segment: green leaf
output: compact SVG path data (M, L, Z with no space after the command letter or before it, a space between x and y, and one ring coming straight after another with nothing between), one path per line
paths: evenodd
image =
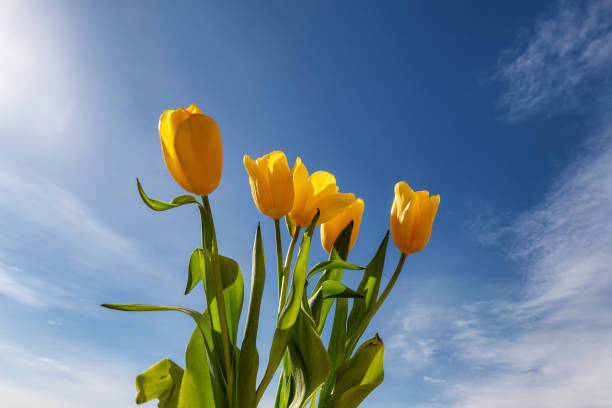
M240 268L236 261L230 258L219 255L223 292L228 322L228 327L232 344L236 345L237 331L243 302L244 290L244 283ZM198 248L193 251L190 259L188 281L186 292L191 291L200 280L204 280L205 292L209 309L212 320L212 327L216 332L220 332L220 322L218 317L216 295L214 279L214 270L211 256L203 249Z
M354 270L363 270L365 267L358 266L340 259L330 259L332 260L323 261L317 264L309 271L307 275L307 279L309 279L315 274L319 272L325 270L338 269L347 270L345 269Z
M215 241L215 237L214 222L210 210L204 206L199 206L200 216L201 214L202 235L202 239L203 247L209 254L213 254L213 246ZM207 201L204 202L207 203Z
M140 196L144 203L150 208L156 211L163 211L178 207L187 204L193 204L200 205L198 201L192 196L188 195L182 195L175 198L169 203L149 198L144 191L141 184L137 178L137 185Z
M186 366L180 391L178 401L178 408L206 407L223 406L224 397L224 393L220 391L219 380L213 377L214 369L214 359L212 363L209 356L214 352L211 339L208 346L199 329L196 327L189 341L185 354L185 358Z
M176 197L172 200L171 200L170 204L177 206L183 205L186 204L199 204L199 202L193 196L189 195L182 195Z
M336 281L329 280L329 281L324 282L320 290L321 290L323 299L338 298L363 298L363 295L347 287L340 282Z
M351 235L352 233L353 223L351 221L339 235L335 242L331 252L329 260L332 261L346 261L348 255ZM322 299L320 307L313 309L313 314L319 333L322 333L330 309L333 303L333 299ZM315 295L322 286L325 281L341 281L344 270L342 269L327 269L321 276L313 291Z
M264 288L266 268L264 249L261 234L260 226L258 223L253 251L251 287L249 306L239 361L238 370L238 408L252 408L256 406L256 383L259 364L259 356L256 345L260 308Z
M319 406L329 400L335 382L337 369L344 362L345 356L346 332L346 322L348 311L348 299L344 298L339 298L336 302L336 307L332 329L328 347L328 352L331 363L331 371L329 377L323 386L320 393Z
M206 270L212 270L212 265L210 265L210 257L207 257L202 249L195 249L192 253L189 261L187 283L185 291L185 295L189 294L194 287L203 279L203 276L205 276Z
M202 314L192 309L181 307L161 305L128 304L102 304L101 306L106 308L115 310L136 312L153 311L179 311L192 317L198 325L205 329L210 326L210 323L206 320Z
M291 221L288 215L284 217L286 218L285 219L286 225L289 235L292 236L294 235L295 227Z
M300 312L298 317L288 345L288 352L291 364L292 390L293 397L288 408L302 408L315 394L328 377L330 372L330 360L324 345L316 329L315 323L311 315L305 296L304 296L301 306Z
M299 250L294 268L292 283L283 309L280 314L278 325L279 329L286 329L292 326L295 322L299 312L306 281L306 273L312 237L316 222L319 216L318 210L311 224L305 232Z
M211 406L224 406L220 401L224 401L225 395L220 386L221 379L215 377L215 373L220 371L216 368L220 366L220 353L215 352L215 342L219 333L213 333L211 328L210 315L208 309L202 314L192 309L182 307L133 304L102 304L101 306L115 310L139 312L150 311L179 311L187 314L193 318L198 325L192 336L186 352L186 368L184 379L186 390L181 390L179 397L179 408L192 408L191 401L208 401L209 396L204 395L209 392L208 382L204 373L209 372L210 382L215 400L217 405ZM199 332L199 336L194 335Z
M363 277L356 291L364 294L364 298L354 302L349 316L347 325L348 329L348 342L356 338L358 340L364 332L358 333L360 324L376 302L381 282L382 272L383 272L387 246L389 237L389 232L387 232L380 245L376 253L364 271Z
M377 334L373 339L368 340L361 345L356 351L354 356L339 367L337 371L335 383L331 399L320 406L323 408L356 408L377 386L381 384L384 378L384 343Z
M307 265L313 231L320 214L318 210L310 225L304 233L295 264L294 269L292 282L286 302L278 317L277 326L274 333L267 366L264 374L256 393L256 399L259 401L277 369L285 353L293 327L297 319L305 290Z
M177 408L178 396L183 376L183 369L167 358L160 361L141 374L136 377L136 388L137 390L136 403L141 404L154 399L158 399L158 408Z
M223 256L219 256L221 265L221 269L223 292L228 320L228 327L232 344L236 346L237 334L244 297L244 284L240 266L235 260ZM214 312L213 306L216 306L216 300L210 308Z

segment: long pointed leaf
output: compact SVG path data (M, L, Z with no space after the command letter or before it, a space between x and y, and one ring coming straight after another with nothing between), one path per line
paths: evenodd
M340 259L332 259L325 261L321 262L316 265L308 272L307 279L309 279L314 275L319 272L325 270L338 269L347 270L361 270L365 269L365 268Z
M356 291L364 294L364 298L354 301L348 320L348 337L347 341L351 341L354 337L358 339L363 333L356 333L361 322L375 303L378 295L386 254L386 250L389 237L389 232L387 232L380 245L376 253L364 271L363 277Z
M285 305L279 315L276 328L274 333L266 370L256 393L256 399L259 401L277 369L285 353L293 327L297 319L305 290L307 265L310 249L311 241L315 225L319 215L320 215L318 210L310 225L306 230L303 236L294 268L292 283L289 292Z
M352 232L353 224L351 221L339 235L334 244L330 256L330 261L346 261L349 251L350 239ZM329 311L333 303L333 299L323 299L320 308L314 316L318 332L322 333L324 327L326 322ZM327 269L322 275L312 293L316 293L326 281L341 281L344 270L342 269Z
M200 205L198 201L192 196L188 195L182 195L175 198L170 202L165 202L149 198L144 191L141 184L137 178L137 185L140 197L145 204L150 208L156 211L163 211L171 209L187 204L193 204Z
M302 408L311 399L328 377L330 372L330 360L326 350L316 329L316 325L311 315L305 296L304 296L299 315L288 346L288 352L291 363L291 374L293 381L293 396L289 408Z
M354 356L338 368L333 392L330 399L320 407L324 408L356 408L377 386L381 384L384 378L384 344L377 334L373 339L368 340L361 345L356 351Z
M238 366L238 408L254 408L256 399L257 372L259 365L259 357L256 345L260 308L264 288L266 268L264 249L261 234L260 226L258 224L253 251L253 262L252 269L251 288L248 313Z

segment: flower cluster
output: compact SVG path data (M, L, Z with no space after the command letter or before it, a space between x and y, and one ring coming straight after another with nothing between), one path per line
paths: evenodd
M366 268L349 263L347 259L358 237L365 206L364 200L351 193L341 192L333 174L322 170L309 173L301 158L297 157L291 169L284 152L275 151L254 160L245 154L243 163L248 175L254 203L260 212L274 221L276 236L276 264L278 280L278 307L277 322L263 378L257 383L259 356L256 345L260 309L266 277L266 264L260 226L256 230L248 312L241 343L237 333L243 307L244 293L242 273L237 262L219 253L209 195L219 186L223 165L221 134L216 122L192 104L189 108L164 111L159 122L159 132L165 163L174 180L186 191L200 197L181 195L168 202L150 199L138 181L140 197L152 210L163 211L189 204L198 206L202 230L202 247L194 250L189 261L186 296L201 280L207 305L202 312L182 307L133 304L104 304L107 308L130 311L176 310L190 315L197 323L185 353L185 369L167 359L162 360L137 377L137 404L158 398L160 407L173 408L220 407L256 408L276 372L281 369L274 408L302 408L308 405L322 408L357 407L383 380L384 344L378 334L357 347L363 333L397 281L407 256L423 250L429 240L441 197L425 191L414 191L405 181L397 182L390 214L390 230L393 241L401 253L395 272L380 292L389 233L385 237ZM321 244L330 257L308 268L312 235L316 226L320 226ZM345 271L362 271L361 284L354 290L343 285L342 276ZM292 237L287 252L283 251L280 223L284 217ZM335 301L335 306L328 346L322 342L323 330ZM306 283L319 274L319 279L309 292ZM295 263L293 257L297 246Z

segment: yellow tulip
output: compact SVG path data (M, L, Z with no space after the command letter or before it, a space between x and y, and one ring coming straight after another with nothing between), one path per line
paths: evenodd
M249 175L250 183L253 199L258 209L267 216L277 220L288 214L293 205L294 199L294 191L292 175L285 154L280 151L274 151L254 161L247 155L244 156L244 165Z
M335 178L331 173L320 171L314 172L310 177L306 168L298 156L292 172L294 189L295 193L294 202L292 209L289 214L290 219L293 224L300 227L308 227L318 209L320 214L317 225L327 222L339 214L355 200L354 194L350 193L339 193Z
M354 245L358 235L361 221L364 210L364 201L360 198L355 201L340 214L321 225L321 239L322 245L326 252L330 253L334 243L342 231L343 231L352 220L353 224L349 247L349 251Z
M188 109L167 110L161 115L159 123L159 131L165 162L170 174L181 187L194 194L201 195L207 195L216 189L220 181L223 163L222 146L220 131L215 121L211 118L203 114L194 103Z
M390 227L393 240L398 249L403 253L407 255L418 252L424 248L429 241L433 224L440 201L440 195L430 196L428 191L422 191L414 192L408 184L402 181L395 185L395 197L392 208L390 218Z

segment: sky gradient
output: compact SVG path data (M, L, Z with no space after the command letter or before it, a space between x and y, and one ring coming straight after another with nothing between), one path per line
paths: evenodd
M99 303L171 304L202 308L201 290L183 297L188 256L199 243L199 217L192 207L154 214L138 199L135 178L139 177L148 195L165 201L182 193L165 168L156 127L161 112L195 103L218 123L223 137L224 169L220 187L210 196L222 253L238 260L249 288L251 248L257 222L261 220L269 269L274 266L273 225L254 206L242 158L283 149L292 164L299 155L309 170L333 172L342 191L353 192L366 202L361 232L349 260L360 265L368 262L387 229L395 182L405 180L414 188L442 196L430 243L422 252L409 257L401 277L365 336L379 332L386 345L385 382L363 403L364 407L466 408L569 408L612 407L612 124L612 1L558 1L384 2L338 2L218 4L214 2L3 1L0 7L0 278L0 386L4 402L15 408L133 407L134 377L165 356L183 364L183 351L194 326L186 316L170 313L129 314L101 309ZM276 301L274 274L268 273L258 344L264 362L274 326ZM400 254L390 245L384 277L389 278ZM324 259L317 232L311 263ZM348 287L358 284L348 275Z

